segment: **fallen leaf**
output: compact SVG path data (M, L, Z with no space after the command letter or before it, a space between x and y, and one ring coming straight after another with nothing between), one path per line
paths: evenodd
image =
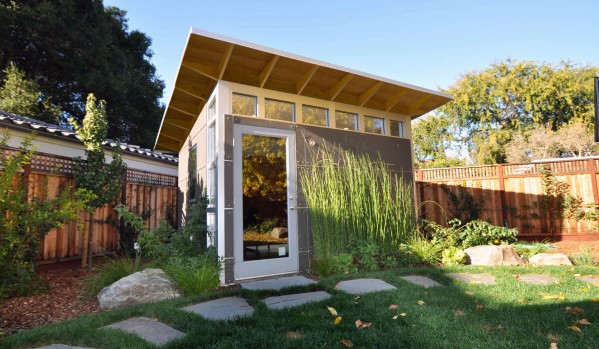
M362 326L362 321L358 319L358 320L355 321L355 325L358 329L359 328Z
M554 342L550 344L550 348L548 349L558 349L557 343Z
M396 315L392 317L394 318L392 319L396 320L398 317L398 315Z
M576 277L580 277L583 275L579 274L575 274L572 276Z
M398 309L398 305L396 304L390 304L388 308L393 310Z
M574 325L569 327L567 327L574 331L582 334L583 333L581 329L578 327Z
M353 343L349 340L341 340L340 343L348 347L353 347Z
M582 320L578 320L577 323L583 325L591 325L591 323L586 319L580 319Z
M408 314L404 313L400 313L399 315L403 317L404 317Z
M471 296L475 294L471 291L465 291L466 296L467 295L470 295Z
M519 302L524 303L530 302L530 299L526 298L522 298L518 300Z
M335 308L331 307L326 306L328 307L327 308L331 314L331 315L336 316L338 316L338 314Z
M337 325L342 321L342 317L340 316L339 316L335 318L334 324Z
M564 309L569 313L576 315L582 313L583 311L583 309L579 307L573 307L575 308L569 307L565 307Z
M371 327L372 323L367 322L363 322L359 319L355 321L355 326L358 328L362 329Z
M561 337L555 335L549 334L548 333L547 338L553 341L558 342L561 340Z
M463 311L459 309L453 311L453 316L456 317L460 317L465 315L464 311Z
M520 278L521 275L519 274L513 274L512 276L515 278Z
M543 295L542 299L546 300L557 299L561 300L565 300L567 298L563 295L559 295L547 294L541 293L542 297Z
M591 290L587 287L583 288L582 287L581 292L588 292Z
M482 304L477 304L476 307L476 311L479 312L483 310L484 309L484 305Z
M303 335L296 331L289 331L288 333L287 331L286 338L288 339L295 340L300 339L304 336Z
M421 300L418 300L416 303L419 305L423 306L424 304L425 306L425 302Z

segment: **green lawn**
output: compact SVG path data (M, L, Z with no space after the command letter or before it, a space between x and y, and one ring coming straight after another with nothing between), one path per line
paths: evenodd
M282 292L235 290L212 293L206 296L180 299L97 314L16 334L0 341L0 348L26 348L58 343L97 348L154 348L136 336L116 331L101 330L97 328L134 316L145 316L157 319L187 334L184 338L170 343L163 348L343 348L342 340L350 340L356 348L548 348L552 342L558 342L558 348L597 348L599 341L599 287L575 279L574 274L599 274L598 267L488 268L467 266L447 268L406 268L390 271L339 276L324 279L317 285L287 289ZM204 320L198 316L182 311L180 307L205 300L238 294L247 299L256 309L253 316L230 322ZM267 296L315 290L325 290L333 295L332 299L285 310L270 311L259 301ZM337 281L359 277L377 277L397 286L399 290L363 295L359 298L333 289ZM488 286L458 282L445 276L446 272L487 272L497 277L497 286ZM515 274L537 273L559 277L560 283L547 286L528 285L518 281ZM442 283L445 287L426 289L407 283L398 276L415 274L428 276ZM341 324L335 325L327 306L334 307L342 318ZM370 328L359 329L353 324L356 319L373 324ZM589 320L590 326L576 322L583 319ZM388 309L391 304L399 305L397 309Z

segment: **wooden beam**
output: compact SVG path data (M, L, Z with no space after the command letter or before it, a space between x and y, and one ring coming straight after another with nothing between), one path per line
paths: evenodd
M262 72L260 73L259 78L259 88L263 88L270 75L276 64L280 56L276 55L270 60L270 61Z
M199 74L209 78L213 80L218 81L217 75L213 68L208 66L203 65L198 63L187 61L183 61L181 65Z
M392 97L386 101L385 102L385 110L388 112L397 105L397 104L400 100L402 96L406 94L409 90L407 89L405 89L403 90Z
M312 78L316 72L318 68L318 65L313 65L303 77L297 82L296 87L297 93L298 95L302 93L304 89Z
M359 104L361 107L365 105L376 92L383 86L383 82L379 81L372 86L359 96L358 101L359 99Z
M184 120L170 119L169 119L164 121L165 123L178 127L187 131L190 131L193 126L193 124L195 121L195 119Z
M352 78L354 74L347 74L331 88L329 92L330 100L334 102L335 99Z
M184 131L190 131L192 126L190 126L182 125L176 122L173 122L173 120L165 120L164 123L164 125L168 125L179 128L180 129Z
M183 86L176 86L175 89L176 90L195 98L205 101L206 99L198 94L198 92L192 91L188 89L187 89Z
M158 141L156 147L161 149L168 150L176 152L179 152L181 148L181 142L176 143L172 142L170 142Z
M196 117L197 119L197 115L196 115L185 110L177 107L171 104L169 107L169 109L172 109L178 112L182 113L191 117L195 119Z
M222 80L223 77L230 58L234 48L234 44L230 44L225 53L223 58L220 63L218 69L218 80Z
M178 111L185 112L186 114L190 114L194 117L197 117L199 113L197 104L189 103L184 102L176 100L171 100L170 105L169 103L169 108L172 108Z
M181 140L177 138L170 136L164 133L161 133L160 135L161 139L162 137L170 139L178 143L181 143Z
M411 115L417 112L419 107L426 102L431 98L431 95L425 95L417 100L413 103L409 105L408 105L407 109L408 115Z

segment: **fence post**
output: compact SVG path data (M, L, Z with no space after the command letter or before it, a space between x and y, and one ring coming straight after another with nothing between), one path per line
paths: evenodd
M504 180L503 165L499 164L498 166L497 164L497 170L499 185L500 196L499 197L501 212L501 223L505 226L507 222L507 209L505 205L506 201L505 194L505 185Z
M599 204L599 195L597 183L597 177L596 175L597 173L595 168L594 159L589 159L587 160L588 172L589 174L592 187L593 194L594 204Z

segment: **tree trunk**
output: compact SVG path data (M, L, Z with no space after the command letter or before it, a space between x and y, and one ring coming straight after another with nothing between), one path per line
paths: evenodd
M84 223L83 228L83 236L82 257L82 261L81 268L87 268L88 264L89 240L89 230L91 229L91 225L90 221L91 213L86 214L86 220L88 223L88 227L86 227Z

